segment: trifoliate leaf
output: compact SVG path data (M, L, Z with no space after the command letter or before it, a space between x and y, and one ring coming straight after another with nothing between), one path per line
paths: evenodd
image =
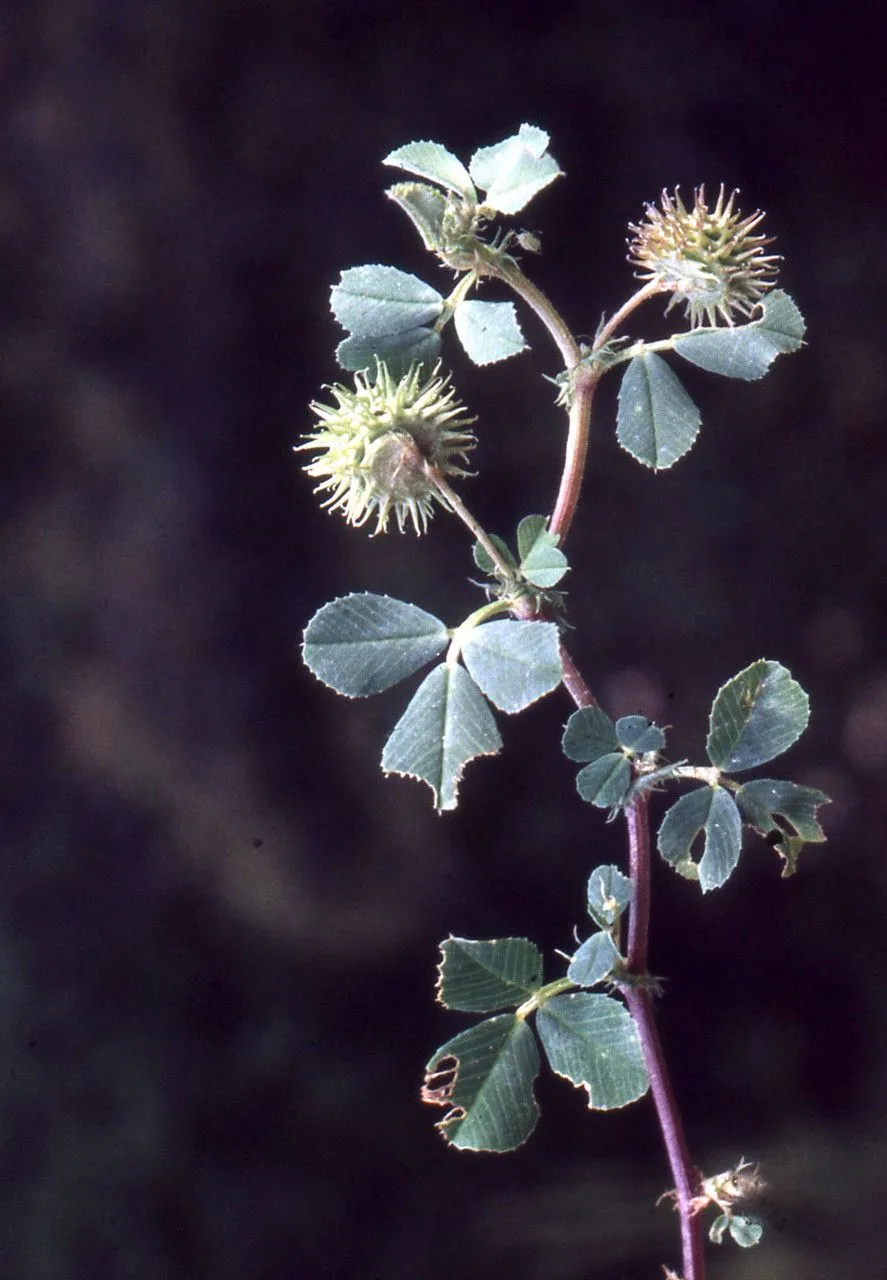
M437 999L448 1009L469 1012L489 1012L523 1004L540 985L542 976L542 956L536 945L524 938L507 938L492 940L470 940L451 936L441 944Z
M701 422L699 411L680 381L667 364L657 354L647 351L633 358L626 367L618 396L617 437L621 446L642 464L655 470L663 470L670 467L690 450L697 437Z
M504 214L515 214L524 208L534 196L562 173L558 164L547 152L549 135L537 127L524 123L517 134L491 146L479 149L472 158L469 167L471 176L478 187L485 192L484 205Z
M538 1118L538 1108L533 1093L533 1086L539 1070L540 1061L535 1039L527 1023L511 1014L502 1014L484 1021L451 1039L439 1048L427 1064L422 1098L424 1102L450 1108L436 1127L448 1143L458 1148L479 1151L508 1151L520 1146L532 1133Z
M331 292L331 307L336 320L356 338L375 338L433 325L443 312L444 300L436 290L416 277L391 266L371 264L345 270Z
M546 516L533 515L520 520L517 531L517 541L521 572L527 581L543 590L553 588L563 577L569 568L565 554L559 550L557 536L548 531Z
M449 635L444 622L414 605L382 595L355 593L334 600L323 606L310 620L304 634L303 657L307 666L322 682L347 697L363 697L378 693L404 679L440 653L448 643Z
M477 686L462 665L442 663L429 674L420 686L386 743L382 757L382 768L387 773L397 773L423 780L433 789L436 809L449 810L456 808L458 787L465 764L477 756L495 754L502 747L502 741L487 703Z
M732 773L759 766L782 754L800 737L809 720L809 701L806 693L780 663L761 659L753 663L735 676L719 690L711 709L706 750L712 764L725 772Z
M799 309L788 294L780 290L773 290L759 304L763 314L759 320L733 327L699 328L674 339L674 350L691 363L710 372L743 380L756 380L764 376L778 354L800 350L806 326Z
M741 851L741 817L732 796L723 788L703 786L683 796L674 803L665 815L658 833L658 848L664 859L672 865L679 874L689 879L697 879L704 893L724 884L735 868ZM697 864L692 857L692 846L700 834L704 836L703 855Z
M483 694L499 709L511 714L522 710L555 688L563 680L557 625L549 622L506 620L486 623L472 629L463 641L462 654L466 667Z
M386 166L396 167L438 183L472 202L476 202L476 193L470 177L461 161L438 142L418 141L401 146L387 155L382 162Z
M626 1106L643 1095L649 1085L637 1029L631 1016L621 1003L607 995L578 992L553 997L540 1008L536 1016L537 1031L553 1071L587 1090L591 1109L611 1109Z
M573 713L568 720L562 739L562 750L569 759L579 762L591 762L607 754L618 750L619 745L614 724L599 707L584 707Z
M488 302L470 299L459 303L454 309L454 324L457 335L466 353L475 364L482 366L497 362L518 354L527 347L518 324L514 304L510 302Z

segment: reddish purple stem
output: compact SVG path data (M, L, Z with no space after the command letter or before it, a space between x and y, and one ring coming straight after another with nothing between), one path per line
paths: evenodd
M705 1280L705 1267L700 1223L693 1202L699 1188L700 1176L690 1157L679 1109L668 1073L662 1044L656 1024L652 992L649 984L648 955L651 890L651 850L649 816L649 792L636 795L625 810L629 841L629 871L633 886L626 959L629 978L620 989L637 1027L654 1103L674 1183L675 1204L680 1217L683 1280ZM578 707L597 706L596 701L569 654L562 644L563 684Z

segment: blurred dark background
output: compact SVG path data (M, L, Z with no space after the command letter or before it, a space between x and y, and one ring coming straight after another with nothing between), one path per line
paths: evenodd
M614 444L615 386L602 386L584 503L571 536L574 655L611 713L644 712L672 726L672 752L699 758L711 696L723 680L761 655L784 661L812 694L812 727L775 771L830 792L829 844L809 850L788 883L764 843L750 844L736 877L710 898L656 866L652 968L668 980L660 1018L694 1153L709 1172L755 1157L771 1185L766 1242L750 1255L724 1244L710 1270L725 1280L883 1275L883 1187L887 1162L884 837L887 740L885 362L885 171L882 45L858 5L582 3L441 6L309 0L38 0L5 8L0 54L4 103L0 153L3 711L0 1274L13 1280L276 1280L317 1275L352 1280L468 1280L519 1271L529 1280L640 1280L677 1261L675 1217L655 1200L670 1184L649 1101L618 1115L588 1115L582 1092L543 1077L541 1126L512 1157L458 1155L445 1147L417 1096L424 1060L467 1022L433 1005L436 944L444 936L530 935L548 951L570 947L591 866L623 856L621 832L579 801L557 741L570 704L557 694L503 728L506 752L469 768L458 813L435 817L426 787L380 776L377 759L406 691L352 704L319 685L298 662L301 628L322 602L350 590L388 591L457 621L479 602L460 529L440 516L426 538L370 538L319 511L290 447L311 422L306 406L337 373L327 290L342 268L379 260L445 283L402 214L384 199L383 155L412 138L439 139L463 157L530 121L546 128L566 175L528 211L546 252L528 267L583 334L632 289L625 228L665 186L740 186L744 209L765 208L810 340L759 384L730 383L684 368L706 428L693 454L665 476L642 472ZM556 355L531 316L521 316L534 355L480 372L454 357L458 388L481 420L471 506L503 534L525 513L550 509L563 426L547 383Z

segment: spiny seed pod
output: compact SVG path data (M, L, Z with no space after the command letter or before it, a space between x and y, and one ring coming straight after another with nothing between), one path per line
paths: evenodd
M320 480L314 492L330 491L323 507L344 512L345 519L357 528L376 515L375 534L385 531L392 511L402 532L408 516L417 534L425 531L436 501L446 506L446 501L427 474L426 463L445 476L463 476L470 474L457 465L477 441L468 429L474 420L457 399L447 376L439 376L439 364L423 379L423 365L413 364L405 376L396 382L383 362L378 362L376 374L356 373L354 390L338 384L328 387L336 403L332 406L312 401L311 407L321 423L295 450L314 450L319 456L304 469L309 476Z
M676 187L673 197L663 190L660 209L648 203L645 223L628 225L635 237L629 241L629 261L641 269L640 277L655 282L660 291L672 294L665 314L680 300L684 302L693 329L706 322L714 327L720 318L732 326L734 312L749 317L762 296L775 284L779 255L766 255L763 248L773 240L754 232L765 216L759 211L744 218L733 208L738 191L734 191L726 201L723 184L713 210L707 207L703 185L695 190L693 208L686 209Z

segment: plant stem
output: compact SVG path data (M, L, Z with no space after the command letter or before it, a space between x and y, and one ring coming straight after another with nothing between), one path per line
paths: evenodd
M609 319L596 336L593 348L597 352L611 337L628 316L639 306L651 297L662 291L655 281L650 281L632 295Z
M536 314L545 326L560 353L566 370L575 371L571 388L571 400L564 466L558 493L549 527L563 545L576 508L586 461L591 407L594 388L601 375L600 371L581 367L582 351L576 339L560 314L544 293L533 284L513 261L505 260L492 272L510 286Z
M546 295L531 282L510 258L497 263L488 273L503 280L535 312L547 329L560 353L566 370L571 373L569 423L563 471L549 527L563 546L576 511L586 462L592 403L595 389L605 369L582 363L583 352L565 321ZM593 349L598 351L634 309L661 290L651 281L642 287L618 309L597 335Z
M679 1214L682 1252L682 1280L705 1280L705 1265L700 1224L693 1201L700 1184L699 1173L691 1159L676 1098L672 1087L656 1022L652 993L642 982L647 975L651 891L649 793L639 793L625 810L629 839L629 870L633 888L627 951L627 973L640 981L626 981L619 987L637 1028L658 1120L674 1184L676 1208ZM560 645L564 674L563 683L578 707L597 705L588 687L565 648Z
M597 707L598 704L589 687L575 665L571 656L561 640L560 645L560 653L563 673L562 680L564 685L577 707Z
M514 568L505 561L500 551L443 476L437 467L425 460L422 469L425 476L435 487L452 510L463 522L481 545L504 578L511 581L514 577Z
M679 1110L667 1069L664 1052L656 1023L652 992L640 983L625 982L620 989L637 1027L656 1111L674 1183L676 1207L680 1217L682 1250L682 1280L704 1280L705 1267L700 1226L693 1202L699 1188L699 1174L690 1156ZM627 806L626 816L629 838L629 863L633 892L629 921L627 968L629 974L642 978L647 975L650 904L650 863L649 794L641 793Z
M549 527L563 545L572 522L579 499L587 453L592 405L595 389L605 370L602 366L589 362L574 368L571 386L570 420L563 472L555 505ZM651 283L641 288L618 309L597 335L592 351L598 351L612 335L623 321L640 305L659 290Z
M626 986L621 989L624 999L637 1027L650 1083L651 1091L675 1187L676 1208L679 1215L682 1252L682 1280L705 1280L705 1266L700 1221L695 1211L693 1200L700 1183L699 1174L690 1157L681 1119L666 1066L664 1052L655 1021L651 993L643 988Z
M508 284L536 314L545 326L560 351L565 368L570 371L579 361L582 355L578 342L556 308L542 291L528 279L514 261L506 258L488 272Z

